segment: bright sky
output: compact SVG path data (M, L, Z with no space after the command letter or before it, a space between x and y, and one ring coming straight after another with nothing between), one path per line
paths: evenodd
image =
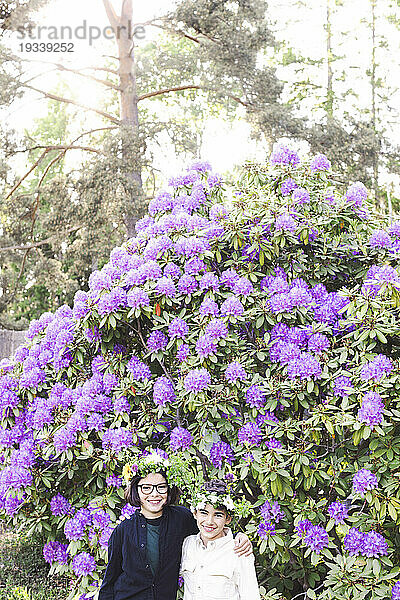
M75 68L98 64L101 56L115 54L114 42L101 38L90 42L81 38L85 29L87 39L91 27L94 36L108 24L102 0L53 0L42 11L37 21L43 29L40 33L41 39L23 39L15 34L12 39L12 47L24 57L33 60L60 62ZM346 0L339 12L341 18L334 17L334 28L343 32L335 41L343 56L336 64L337 68L347 69L351 58L354 87L359 96L357 100L349 94L346 108L350 109L352 101L362 106L369 103L369 90L359 76L368 66L368 37L366 29L359 21L369 17L368 9L370 4L369 0ZM293 41L293 48L316 60L323 54L325 46L324 31L321 25L325 18L325 9L321 0L306 0L299 9L295 0L269 0L270 11L275 16L277 35ZM233 125L224 125L213 119L207 124L202 151L203 157L211 161L215 169L225 171L249 158L260 158L267 148L264 144L256 144L250 138L250 131L246 122L238 120ZM51 28L57 28L58 36L62 26L73 28L74 53L27 53L25 43L38 41L49 42ZM8 118L14 126L29 128L35 118L44 114L47 104L34 95L13 106ZM134 22L141 23L166 12L175 5L175 0L148 0L144 2L134 2ZM66 75L65 80L73 86L75 97L87 104L94 105L99 92L97 86L87 83L81 78ZM36 77L30 84L49 90L57 83L51 66L33 62L30 69ZM385 24L385 34L393 37L392 62L385 57L386 70L390 70L392 82L400 81L400 69L397 58L399 49L399 32ZM183 167L170 157L161 154L155 158L159 161L158 167L167 177ZM310 67L310 72L323 86L326 78L325 66ZM145 39L136 43L145 44L155 35L152 27L146 27ZM398 91L392 97L392 101L400 111L400 97ZM113 4L118 12L121 0L114 0ZM392 126L400 133L398 122ZM39 31L34 29L35 38L39 37ZM292 76L295 80L299 76L293 71ZM395 121L398 115L393 113ZM88 124L92 119L88 116Z

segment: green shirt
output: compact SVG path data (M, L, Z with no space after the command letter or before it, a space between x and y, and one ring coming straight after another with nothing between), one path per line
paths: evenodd
M146 519L147 525L147 555L151 570L154 576L158 568L159 560L159 528L161 521L161 517L154 519Z

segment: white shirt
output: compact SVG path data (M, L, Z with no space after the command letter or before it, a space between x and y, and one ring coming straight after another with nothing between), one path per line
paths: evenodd
M208 542L206 547L198 534L185 538L182 550L181 573L184 579L184 600L260 600L260 596L254 563L254 556L240 557L234 553L234 541L230 529L225 529L226 536Z

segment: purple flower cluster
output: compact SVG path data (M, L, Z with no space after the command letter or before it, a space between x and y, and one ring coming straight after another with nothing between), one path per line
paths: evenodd
M372 248L390 248L392 245L392 239L389 234L389 233L384 230L376 230L370 235L369 243Z
M308 530L303 539L304 544L310 548L310 549L318 554L322 551L321 550L327 546L329 542L329 536L326 530L320 526L316 526L312 525Z
M400 581L397 581L392 588L391 593L391 600L400 600Z
M232 465L235 459L235 456L230 444L222 441L214 442L211 447L209 456L211 461L215 468L222 468L224 461Z
M388 545L384 537L376 531L371 531L367 533L362 532L353 526L345 537L343 541L344 548L349 555L355 555L353 556L361 555L369 558L382 556L383 555L387 555L388 551Z
M184 319L178 318L174 318L171 322L168 329L168 333L171 339L174 338L178 338L183 339L187 336L189 332L189 328L187 323Z
M367 490L368 491L374 489L378 486L378 481L376 476L372 472L367 469L363 468L356 473L353 478L353 493L358 494L362 497L364 497Z
M66 564L68 561L67 545L56 541L50 541L44 545L43 550L43 556L45 561L50 564L56 562L60 564Z
M298 154L287 146L282 143L275 143L269 160L272 165L285 165L295 167L299 165L300 161Z
M90 554L86 552L82 552L74 556L72 563L72 567L75 574L79 577L87 576L94 572L97 568L95 560Z
M170 448L174 451L181 449L187 449L192 445L193 441L193 437L188 430L182 427L176 427L171 431L170 442Z
M156 352L165 349L168 343L168 339L160 330L154 330L150 335L147 340L147 348L152 352Z
M207 389L211 382L211 376L208 371L204 367L199 369L194 369L188 372L184 379L184 386L186 391L193 392L199 392L205 389Z
M243 366L237 361L235 361L230 363L227 367L225 371L225 379L232 383L236 382L238 380L243 381L247 378L247 374Z
M332 503L328 507L328 514L330 518L334 520L336 524L343 524L345 520L348 516L348 509L345 503L337 502L337 501Z
M384 405L382 399L378 393L371 391L364 395L361 407L358 412L357 417L358 420L367 424L372 428L382 422L383 418L382 410L384 409Z
M258 536L262 539L268 539L269 536L272 536L276 534L275 525L270 521L261 521L259 524L257 532Z
M310 169L311 173L315 173L317 172L329 170L331 168L331 164L329 160L324 154L320 153L316 155L315 155L311 161L310 164Z
M262 439L262 432L260 428L257 424L252 422L248 422L239 429L238 434L238 441L241 443L246 443L252 445L259 446Z
M277 522L281 520L284 516L284 514L279 505L276 501L270 503L267 499L260 508L260 510L262 517L265 521L273 521Z
M260 408L264 406L266 401L266 398L260 387L257 385L252 385L247 389L246 394L246 402L250 407L255 408Z
M160 376L155 382L153 388L153 401L158 405L163 406L167 403L173 402L176 398L173 384L171 380L165 376Z
M371 361L363 365L361 370L360 377L362 380L367 381L372 380L376 382L380 381L383 377L391 373L393 367L392 362L386 355L379 354Z
M333 392L335 396L339 396L345 398L349 396L354 390L352 382L350 378L345 376L338 376L334 381L333 388Z
M120 452L122 449L127 448L133 445L133 441L132 432L125 428L120 427L115 429L106 429L103 435L102 440L102 446L104 449L116 454Z
M355 182L347 188L346 196L346 200L350 203L354 204L358 208L362 208L363 202L367 199L368 195L368 191L364 184L360 182Z
M69 501L65 497L60 494L58 494L51 498L50 507L51 511L54 516L70 515L74 511Z

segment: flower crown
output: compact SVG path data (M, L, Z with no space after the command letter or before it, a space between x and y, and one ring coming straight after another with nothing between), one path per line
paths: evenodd
M126 483L129 484L133 477L138 475L142 478L146 477L148 474L162 471L166 473L168 484L183 488L191 479L192 475L187 467L183 458L177 454L169 456L161 449L147 448L147 454L138 457L126 463L123 468L122 473Z
M243 499L233 499L229 493L220 494L220 493L204 491L205 490L200 490L193 493L191 500L191 508L192 512L199 509L203 509L208 504L212 505L215 508L222 506L233 516L240 518L245 517L249 514L251 506L247 500Z

